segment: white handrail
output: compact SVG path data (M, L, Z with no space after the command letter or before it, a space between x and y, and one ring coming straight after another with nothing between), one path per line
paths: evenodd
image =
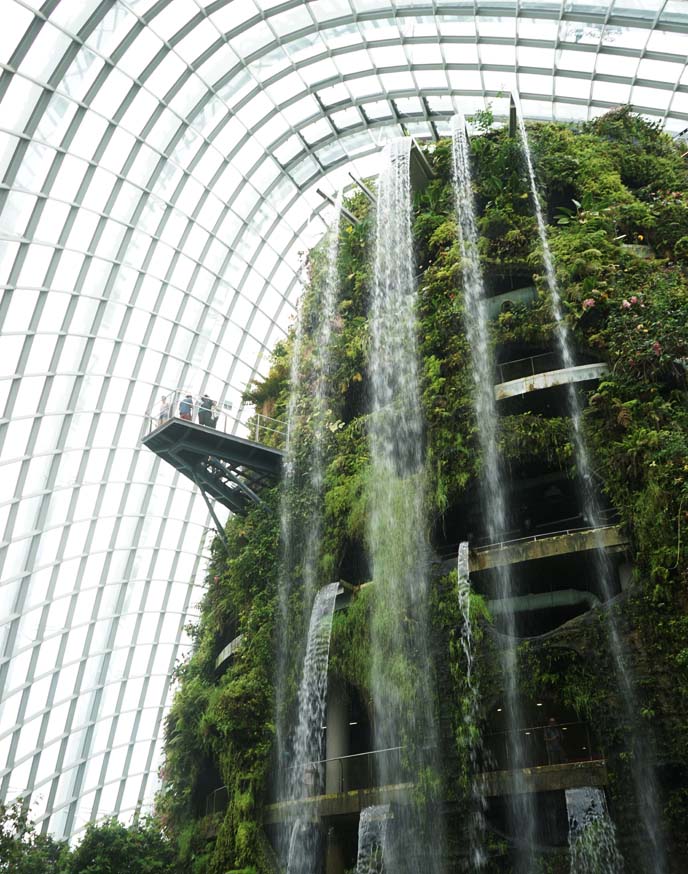
M475 553L482 553L497 548L501 548L520 543L540 541L556 536L568 535L577 533L599 531L618 528L618 524L610 524L596 527L590 525L531 535L510 540L496 542L473 548Z
M171 390L161 390L161 400L151 409L147 410L144 416L144 433L148 435L171 419L182 419L227 433L235 433L243 429L247 430L248 426L238 418L232 415L218 402L206 395L199 398L186 388L176 388ZM251 424L251 438L260 443L261 434L268 433L283 436L286 432L286 426L281 420L256 413ZM210 405L202 403L204 397L208 398Z

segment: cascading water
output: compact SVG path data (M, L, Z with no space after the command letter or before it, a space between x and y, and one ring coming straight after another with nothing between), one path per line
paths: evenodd
M491 542L501 540L507 528L507 515L502 466L497 444L498 417L494 397L494 366L489 340L488 320L484 284L480 266L468 136L465 120L461 115L452 118L454 186L464 282L464 319L471 352L474 383L474 406L483 461L481 481L481 503L487 534ZM535 815L531 793L525 791L521 769L526 763L522 732L518 731L524 725L521 713L515 644L516 632L515 614L511 608L512 583L509 565L496 568L500 597L506 606L502 614L507 638L501 652L501 657L505 688L508 750L510 766L514 773L514 791L509 797L512 835L519 837L518 871L531 871L531 858L535 832Z
M481 869L486 861L484 849L486 801L479 772L482 749L478 723L480 704L480 693L474 673L474 660L475 656L472 623L470 611L470 592L469 543L465 541L459 545L457 563L458 599L463 623L460 641L466 665L466 674L465 678L467 691L462 703L463 714L462 741L465 746L470 773L472 802L473 806L469 831L471 863L475 871Z
M372 402L369 431L371 459L368 541L375 585L371 632L372 649L371 670L375 746L380 750L404 746L403 756L382 754L376 757L380 785L416 782L416 790L396 808L394 836L388 835L388 868L396 874L421 870L429 874L440 874L444 852L438 781L437 718L428 629L428 551L426 529L423 435L417 358L415 269L411 225L411 195L409 173L411 139L389 142L383 153L384 167L378 182L374 278L370 320L371 346L369 367Z
M303 308L299 307L290 367L290 393L287 411L287 429L280 511L282 554L279 584L279 614L276 669L277 793L280 798L294 798L298 787L293 778L293 770L300 767L298 741L304 730L301 722L304 716L300 697L298 713L299 722L294 749L288 749L287 739L289 735L285 694L306 646L308 614L318 583L322 536L322 506L324 485L325 439L332 332L339 290L337 263L342 196L340 192L335 205L334 219L327 244L325 268L317 289L315 341L308 368L304 364L305 329ZM296 585L302 585L299 602L304 606L302 615L290 608L291 596ZM290 856L299 828L291 832L289 850L282 845L282 854ZM303 424L306 404L310 413L309 432L305 431ZM306 502L297 500L304 490L308 493ZM294 509L299 505L307 507L305 514Z
M598 788L585 787L565 790L569 827L570 869L571 874L619 874L623 868L623 861L617 849L615 827L608 813L603 791Z
M316 595L309 625L307 644L298 696L298 722L294 737L292 758L289 770L288 798L292 801L322 793L324 741L322 727L325 716L328 666L332 620L339 583L332 583L323 587ZM317 869L319 831L317 823L310 822L299 810L292 831L289 846L287 870L288 874L313 874Z
M386 869L384 861L387 827L390 811L390 805L378 805L365 808L360 814L358 834L358 842L356 874L384 874Z
M663 874L666 870L666 854L662 834L657 782L649 751L653 745L646 732L641 733L637 728L638 708L633 679L627 663L626 649L622 639L614 606L606 612L609 646L633 750L633 775L636 791L636 801L648 841L644 844L648 869L655 874ZM598 491L595 487L592 465L583 428L582 407L576 385L568 383L568 398L576 463L579 478L582 510L587 522L596 533L598 547L595 551L596 571L605 602L609 602L615 594L614 569L599 533L604 523ZM550 295L556 330L556 337L563 367L567 368L575 365L571 333L563 315L562 303L535 176L528 136L518 95L514 95L518 128L537 222L547 285Z
M277 626L277 658L275 682L276 696L276 761L281 764L286 758L285 694L289 657L292 649L288 633L289 623L289 602L296 564L297 524L293 513L297 467L297 450L300 434L300 419L297 415L300 384L303 332L302 310L298 308L297 312L290 366L290 391L287 409L286 434L280 498L280 530L281 552L278 586L278 600L279 619ZM278 795L282 796L286 787L285 771L278 773Z
M523 151L542 251L546 282L550 294L551 306L555 322L555 334L562 367L567 369L575 366L575 358L570 331L564 317L563 307L543 214L536 182L527 132L523 118L519 99L514 95L518 129ZM578 471L584 495L584 510L599 514L597 494L592 475L592 467L582 425L582 410L575 383L569 383L568 390L570 412ZM595 524L592 518L588 518L590 525Z
M338 252L342 199L341 189L336 199L334 219L329 231L325 272L322 284L316 338L313 350L313 396L311 422L312 432L312 447L310 455L310 505L306 530L306 539L303 574L304 578L304 605L310 603L317 584L322 540L322 505L324 486L325 439L326 435L333 326L339 294Z

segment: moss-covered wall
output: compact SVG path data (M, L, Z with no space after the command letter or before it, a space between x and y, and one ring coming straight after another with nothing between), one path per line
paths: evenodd
M584 423L594 455L595 474L630 537L635 571L634 585L616 607L638 681L639 715L656 737L664 808L676 873L688 865L684 823L688 808L688 609L688 415L686 381L688 362L688 215L686 162L671 138L623 108L577 129L551 123L528 126L567 316L579 351L609 364L609 374L591 390ZM279 544L276 494L265 494L265 503L227 525L228 551L216 541L192 657L179 668L179 687L167 726L165 782L158 804L183 860L195 874L272 869L260 823L267 792L273 739L274 628ZM427 470L431 483L428 526L436 541L455 542L452 526L474 496L481 465L471 398L470 357L463 322L462 277L452 196L450 143L441 141L426 150L437 176L414 203L419 274L419 329L427 435ZM339 258L341 293L334 333L332 389L328 433L322 584L341 577L357 584L368 578L362 539L366 514L366 377L370 223L367 200L357 195L349 205L361 222L343 227ZM506 304L493 323L494 352L502 361L553 348L553 326L542 270L542 259L518 143L502 128L472 139L481 257L489 290L500 291L534 284L539 294L531 304ZM634 813L629 803L629 759L613 675L607 663L603 610L572 621L545 641L522 645L520 655L525 694L554 696L594 725L609 756L612 800L629 872L633 870ZM463 740L465 695L455 575L436 579L433 589L434 642L445 731L447 794L458 830L468 788ZM567 419L524 412L502 417L499 442L511 477L544 470L575 473ZM335 618L330 672L357 687L367 697L369 587ZM259 410L282 419L286 413L292 333L275 351L271 375L247 394ZM308 430L308 355L317 309L323 252L316 251L311 258L312 284L303 304L305 377L299 413ZM500 684L489 634L481 643L481 681L486 702ZM244 633L246 644L219 679L213 663L229 634ZM205 816L206 795L220 783L228 787L229 803L218 829L218 816ZM479 629L488 626L483 604L476 598L473 609ZM493 870L508 871L498 843L494 849Z

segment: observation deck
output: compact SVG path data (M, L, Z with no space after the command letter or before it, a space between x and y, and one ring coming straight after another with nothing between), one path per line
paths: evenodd
M198 486L207 502L211 498L219 502L233 513L243 515L253 503L260 502L260 490L271 485L280 477L283 458L282 450L227 432L227 419L223 422L225 430L178 417L164 418L148 415L148 432L142 438L142 443ZM172 395L168 410L175 410L178 402L177 395ZM198 415L197 404L191 415ZM261 433L257 426L256 437Z
M260 501L259 491L279 478L283 455L281 451L232 434L227 434L206 426L173 417L143 438L143 444L197 485L206 496L215 499L234 513L244 515L251 504Z

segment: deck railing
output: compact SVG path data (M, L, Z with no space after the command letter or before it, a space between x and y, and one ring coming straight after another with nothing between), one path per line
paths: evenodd
M520 529L513 529L503 532L503 539L492 541L488 537L477 538L471 542L471 550L477 553L481 553L489 550L513 545L521 542L540 541L553 537L589 531L602 530L615 527L618 522L618 512L613 508L607 508L601 512L601 519L605 524L597 528L593 528L588 524L570 524L578 522L584 522L583 517L579 515L551 521L541 524L536 524L532 533L519 536L510 536L518 533ZM451 543L441 546L436 552L442 559L456 556L460 543Z
M497 365L496 369L499 384L505 382L546 372L561 369L561 363L558 354L551 352L536 355L513 360Z
M385 768L398 774L402 772L401 757L403 746L369 751L360 753L328 758L311 764L318 768L324 768L326 789L326 793L335 792L341 793L353 790L367 788L377 785L380 771Z
M213 400L210 408L202 406L202 399L186 389L178 388L161 393L161 400L150 410L146 412L142 437L146 436L171 419L184 419L229 434L234 434L249 431L248 438L258 442L263 442L267 434L283 436L286 434L286 424L280 420L257 413L251 418L250 428L233 414L231 410Z
M206 799L206 808L205 813L208 815L224 812L228 805L228 790L226 786L221 786L212 792Z
M475 547L474 552L481 553L494 549L498 549L522 543L535 542L549 539L553 537L577 534L588 531L601 531L611 529L617 526L613 524L608 524L594 528L589 525L577 527L566 528L544 533L536 533L518 538L494 542L487 544Z
M487 771L512 770L516 767L535 767L598 760L602 757L592 741L588 722L576 721L533 726L518 729L493 732L486 736L485 743L490 761ZM520 753L522 757L518 763L513 760L514 738L518 735Z
M512 769L516 767L531 767L601 760L604 756L594 747L588 723L578 721L534 726L508 731L491 732L485 736L487 759L485 767L486 772ZM337 794L380 786L385 768L395 774L395 778L405 782L402 755L404 747L399 746L360 753L327 758L309 763L305 768L303 791L304 797L315 797L322 793ZM228 788L222 785L206 798L206 815L223 812L228 805ZM509 736L520 733L523 746L523 759L516 765L512 760ZM546 740L545 731L554 728L558 729L560 741Z

